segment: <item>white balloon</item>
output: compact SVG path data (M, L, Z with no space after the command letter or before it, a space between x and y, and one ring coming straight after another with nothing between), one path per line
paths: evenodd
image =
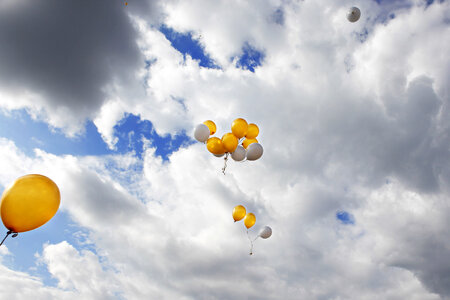
M204 124L200 124L198 125L197 125L194 132L194 136L196 140L200 142L204 142L209 138L210 132L209 127Z
M239 145L231 155L232 159L236 161L242 161L244 158L245 160L246 152L245 148Z
M220 154L213 154L214 156L218 157L222 157L226 154L224 153Z
M250 161L259 159L262 156L263 152L263 146L258 143L253 143L251 144L250 144L247 150L247 160L251 160Z
M259 234L260 237L264 239L265 239L269 238L272 234L272 229L268 226L264 226L266 227L262 228Z
M359 9L360 8L355 7L351 7L348 12L347 15L347 17L348 21L353 22L355 22L359 20L361 13Z

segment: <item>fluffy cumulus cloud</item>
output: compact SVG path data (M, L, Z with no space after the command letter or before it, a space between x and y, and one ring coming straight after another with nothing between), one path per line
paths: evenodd
M55 179L62 192L62 210L88 232L88 248L65 242L44 244L38 251L38 263L43 264L57 283L53 286L5 264L3 258L15 254L3 249L0 253L2 293L26 299L32 289L35 297L110 299L234 299L239 297L266 299L450 299L450 206L450 161L450 63L446 54L450 52L449 1L360 1L361 19L355 24L345 20L346 10L354 3L330 1L265 1L261 3L198 0L157 2L137 7L92 3L82 8L59 3L32 4L25 1L6 1L0 5L0 39L12 42L0 44L0 79L0 105L5 110L24 107L53 126L75 133L86 119L92 119L112 149L118 139L113 128L127 112L151 121L157 134L176 134L210 118L217 122L219 134L227 132L233 118L242 117L259 125L265 153L259 162L229 163L225 177L221 172L223 160L211 156L199 142L179 149L164 160L155 154L155 148L146 145L142 158L129 154L102 156L57 156L37 149L33 155L26 154L8 139L0 139L0 182L3 186L24 173L44 173ZM209 69L175 49L159 30L161 23L181 33L190 32L218 67ZM250 244L242 223L231 223L231 210L240 203L256 214L258 223L249 232L252 237L266 224L273 228L272 238L255 240L253 256L248 255ZM247 46L265 55L253 72L236 64ZM353 218L349 225L335 217L344 210ZM59 110L69 113L59 124ZM49 65L45 70L31 62ZM12 102L13 94L24 95ZM27 31L32 24L37 31Z

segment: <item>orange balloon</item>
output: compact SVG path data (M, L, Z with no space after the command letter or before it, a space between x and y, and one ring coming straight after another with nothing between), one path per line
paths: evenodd
M233 211L232 215L235 222L240 220L244 218L246 214L246 210L244 206L240 205L237 205L233 210Z
M257 137L259 133L259 129L257 125L253 123L252 123L248 125L248 128L246 136L247 139L253 139Z
M37 174L31 174L20 177L16 180L13 185L6 189L3 194L1 199L0 208L1 218L5 227L14 232L22 232L29 231L41 226L50 220L56 213L60 204L60 192L57 186L52 180L45 176Z
M221 140L222 139L220 139L216 137L211 137L213 138L209 138L206 143L208 151L216 155L224 154L225 153L225 149Z
M237 148L238 144L238 140L236 136L232 133L225 133L227 134L223 135L222 140L223 145L226 151L227 152L232 153Z
M248 128L248 124L244 119L240 118L233 120L233 122L231 128L232 132L237 138L241 138L245 136L247 132Z
M244 219L244 224L247 228L248 229L252 227L255 223L256 222L256 218L254 214L252 213L247 213Z
M245 139L242 144L242 145L246 150L250 144L254 143L258 143L258 140L256 139Z
M210 130L210 135L211 135L215 134L216 130L216 126L214 122L210 120L208 120L202 123L205 124Z

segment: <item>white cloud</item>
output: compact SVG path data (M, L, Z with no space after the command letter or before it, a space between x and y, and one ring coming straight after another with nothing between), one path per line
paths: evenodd
M448 200L450 192L449 134L448 58L443 54L449 52L447 15L450 9L448 2L436 3L426 8L423 2L391 4L397 16L380 24L375 21L387 9L373 2L361 2L363 17L354 25L344 19L347 6L334 1L245 3L229 1L208 10L210 2L198 1L188 4L173 1L157 7L164 11L156 17L178 30L202 35L201 42L207 52L222 65L222 69L205 69L189 58L184 59L141 13L132 12L142 56L152 64L138 75L146 89L145 96L138 87L115 82L107 87L108 100L93 110L95 123L111 148L116 143L113 128L125 113L133 113L151 121L159 135L188 130L205 119L216 120L219 135L226 132L235 117L244 117L260 126L260 140L265 149L264 157L258 162L229 163L226 177L221 174L222 160L209 155L203 145L195 144L173 153L167 162L155 155L155 149L147 148L142 161L131 155L95 157L56 156L38 150L35 157L25 156L10 140L0 140L0 155L4 169L0 173L0 182L4 185L24 173L43 172L56 180L62 191L62 207L79 225L88 229L96 251L79 251L66 242L45 246L42 257L50 272L59 282L57 290L71 288L70 293L95 297L109 293L129 299L153 298L172 299L218 299L244 297L263 299L434 299L449 298L449 219ZM243 204L258 216L255 231L267 223L275 232L270 239L255 241L255 256L247 255L249 244L242 223L232 224L231 211L236 204ZM265 51L266 59L255 73L235 68L229 57L238 55L245 40ZM355 216L355 225L341 225L334 214L342 209ZM284 24L273 23L272 14L281 7L284 15ZM78 265L86 265L86 269L71 271ZM40 291L48 288L32 281ZM368 32L362 44L359 34ZM98 280L92 283L87 271ZM25 273L17 280L29 280Z

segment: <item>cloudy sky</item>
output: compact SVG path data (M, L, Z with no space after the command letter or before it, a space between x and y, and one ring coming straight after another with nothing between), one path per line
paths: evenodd
M0 299L269 299L407 299L427 300L450 299L450 1L416 0L274 0L252 1L226 0L178 0L118 1L0 0L0 192L19 176L40 172L54 180L61 190L61 206L55 217L42 227L7 240L0 248ZM213 156L192 137L194 126L210 118L218 124L218 136L230 131L231 122L238 116L258 125L265 155L256 162L229 162L226 175L221 174L223 159ZM265 224L273 228L272 238L254 241L254 255L249 256L249 242L242 222L234 224L231 215L233 207L240 204L256 214L257 222L248 232L253 237ZM354 24L347 21L346 14L351 5L361 8L361 19Z

